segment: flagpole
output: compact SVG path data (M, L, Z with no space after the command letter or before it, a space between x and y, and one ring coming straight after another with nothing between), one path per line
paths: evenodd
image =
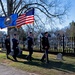
M33 23L33 43L34 41L34 21ZM34 9L34 8L33 7L33 9ZM34 18L34 20L35 20L35 19Z
M34 21L33 24L33 42L35 45L34 40Z

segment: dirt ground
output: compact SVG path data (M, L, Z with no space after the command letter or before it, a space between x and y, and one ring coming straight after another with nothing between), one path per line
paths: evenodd
M36 75L38 74L30 73L26 72L12 67L4 65L5 64L0 64L0 75Z

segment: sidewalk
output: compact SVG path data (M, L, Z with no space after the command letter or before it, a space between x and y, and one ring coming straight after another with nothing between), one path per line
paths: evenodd
M5 64L0 64L0 75L36 75L38 74L30 73L26 72L12 67L4 65Z

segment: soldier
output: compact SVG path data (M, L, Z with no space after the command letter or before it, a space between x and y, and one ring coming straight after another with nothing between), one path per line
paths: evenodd
M13 57L15 60L16 62L17 60L17 58L16 58L19 52L18 44L19 44L18 40L17 39L16 34L14 34L14 38L12 40L13 44L13 48L14 52Z
M9 35L7 35L5 41L6 53L7 58L10 58L8 56L11 51L10 46L10 40Z
M48 55L49 44L48 37L48 32L45 32L44 35L44 37L42 37L42 45L45 52L43 56L42 57L41 61L43 62L45 58L47 64L48 62L49 64Z
M32 60L33 48L33 39L32 32L30 32L27 39L28 43L28 45L29 55L25 58L28 58L26 59L31 61Z

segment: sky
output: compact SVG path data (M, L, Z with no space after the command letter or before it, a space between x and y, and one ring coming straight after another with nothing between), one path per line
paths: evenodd
M58 25L59 30L60 29L65 27L69 25L70 22L75 21L75 0L67 0L71 2L71 6L69 11L68 16L66 19L64 17L65 21L62 25ZM7 32L7 28L3 28L5 29L0 29L0 31L4 31Z
M67 0L68 2L72 3L69 5L71 5L69 10L68 15L66 19L64 17L64 22L62 24L58 24L58 26L56 26L60 29L65 28L63 27L69 26L69 22L70 24L73 20L75 23L75 0ZM63 0L65 1L66 1L66 0ZM65 2L64 1L64 3L65 3Z
M75 0L68 0L71 2L71 6L69 12L68 18L66 20L64 24L66 25L61 26L61 28L69 25L70 22L74 21L75 23Z

